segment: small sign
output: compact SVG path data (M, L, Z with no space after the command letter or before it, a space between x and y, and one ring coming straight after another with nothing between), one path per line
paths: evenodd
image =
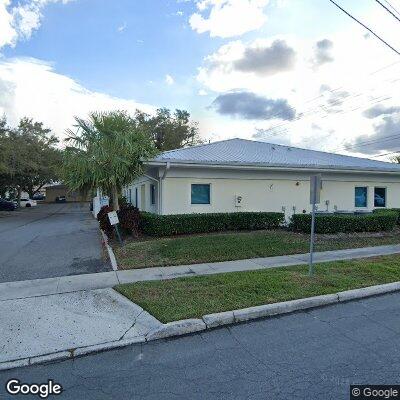
M103 206L108 206L109 204L109 198L107 196L103 196L101 197L100 198L100 204L101 208Z
M320 195L322 182L322 178L320 174L319 175L315 175L310 177L310 204L319 204L320 202Z
M111 211L113 212L109 212L108 215L109 221L111 225L117 225L119 222L118 216L116 211Z

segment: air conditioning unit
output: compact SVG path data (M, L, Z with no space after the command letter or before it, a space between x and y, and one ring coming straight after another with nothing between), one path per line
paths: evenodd
M243 205L244 199L243 201L243 196L241 195L235 195L235 207L240 207Z

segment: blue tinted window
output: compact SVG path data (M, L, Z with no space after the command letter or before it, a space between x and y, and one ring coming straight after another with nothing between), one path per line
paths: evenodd
M155 186L153 185L150 186L151 200L151 204L154 205L155 203Z
M386 207L386 188L382 188L376 187L374 189L374 207Z
M210 184L192 184L191 187L191 204L210 204Z
M355 207L367 207L367 187L356 187L355 190Z

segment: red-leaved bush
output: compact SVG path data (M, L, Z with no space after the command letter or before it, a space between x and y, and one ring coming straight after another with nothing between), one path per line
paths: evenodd
M125 204L120 206L120 210L118 212L118 216L121 229L135 238L139 237L139 232L140 214L139 209L135 207L130 204Z
M99 221L100 229L102 229L109 238L113 237L114 231L114 230L108 219L108 213L114 210L109 206L102 206L97 216L97 220Z

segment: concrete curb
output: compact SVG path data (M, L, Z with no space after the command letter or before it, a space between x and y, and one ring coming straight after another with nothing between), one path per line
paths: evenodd
M105 234L103 230L100 230L102 237L103 243L107 250L111 264L113 270L116 271L118 270L118 267L115 255L112 248L109 244L107 235Z
M152 330L145 336L140 336L93 345L47 354L4 362L0 362L0 370L5 370L42 363L66 360L75 358L90 354L118 348L122 348L134 344L143 343L166 338L185 335L221 326L289 313L363 298L400 291L400 282L390 283L357 289L340 292L333 294L324 295L265 305L230 311L205 315L200 319L189 319L170 322Z
M77 358L88 354L100 352L117 348L122 348L131 345L145 342L144 336L118 340L89 346L75 348L69 350L56 352L42 355L8 361L4 362L0 362L0 371L6 370L38 364L60 361Z
M319 296L312 297L277 303L275 303L236 310L204 315L203 314L202 319L191 319L176 321L166 324L154 331L150 332L146 337L146 341L150 341L173 336L179 336L197 332L206 329L212 329L220 326L243 322L252 320L262 318L285 314L308 309L369 297L377 295L400 291L400 282L393 282L395 283L384 284ZM204 322L201 325L200 321Z

